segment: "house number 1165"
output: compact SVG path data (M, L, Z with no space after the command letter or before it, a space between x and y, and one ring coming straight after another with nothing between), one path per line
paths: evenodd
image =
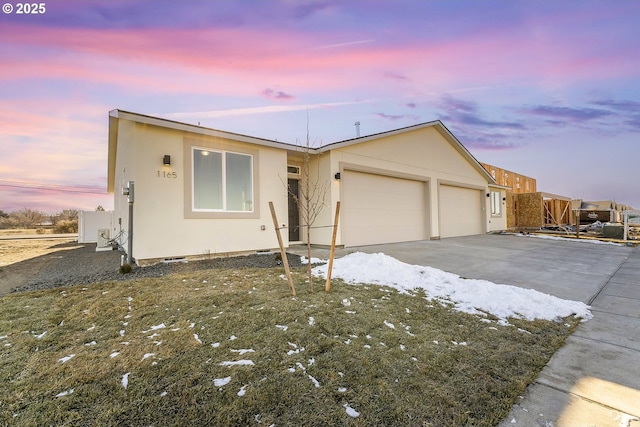
M160 178L177 178L177 174L175 171L171 172L167 171L162 171L158 170L157 173L157 177Z

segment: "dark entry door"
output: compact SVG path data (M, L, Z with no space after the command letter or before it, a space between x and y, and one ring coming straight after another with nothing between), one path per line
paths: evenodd
M289 194L288 195L288 213L289 235L289 241L300 241L300 218L298 206L296 199L299 195L299 180L295 179L288 179Z

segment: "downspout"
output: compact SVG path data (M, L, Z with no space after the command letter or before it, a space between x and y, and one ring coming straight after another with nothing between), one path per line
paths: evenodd
M133 214L134 192L134 182L129 180L127 188L123 188L123 195L127 195L128 197L129 210L128 215L128 237L127 241L128 245L127 254L127 264L132 265L133 263L132 251L133 235Z

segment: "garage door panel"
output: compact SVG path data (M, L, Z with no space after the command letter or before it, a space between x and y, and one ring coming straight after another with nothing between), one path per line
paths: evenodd
M343 211L341 220L343 225L342 240L345 245L351 246L403 241L420 240L425 238L425 191L423 182L365 173L350 171L344 171L342 181L342 201Z
M441 185L439 193L440 232L441 238L481 234L483 233L483 220L481 202L482 192L478 190L455 186Z

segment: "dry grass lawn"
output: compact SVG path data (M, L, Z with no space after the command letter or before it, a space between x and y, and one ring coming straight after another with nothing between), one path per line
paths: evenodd
M293 425L302 426L337 425L494 426L506 416L515 401L577 325L576 318L557 322L512 320L509 326L456 311L426 299L423 294L405 295L377 286L353 286L334 281L331 293L306 291L303 269L294 271L299 296L293 299L279 269L214 269L187 274L8 295L0 300L0 425L104 425L195 425Z

